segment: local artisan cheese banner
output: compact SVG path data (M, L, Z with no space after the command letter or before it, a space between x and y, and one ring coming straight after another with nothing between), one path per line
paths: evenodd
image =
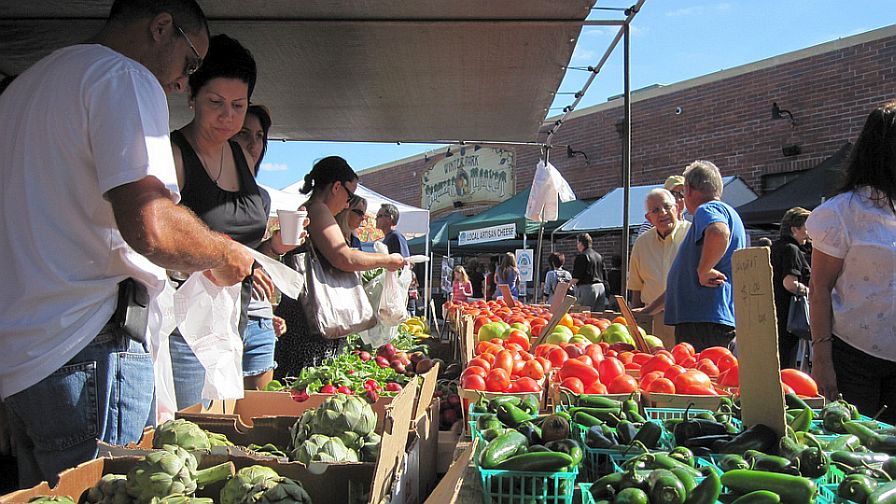
M458 238L458 245L464 245L468 244L489 242L515 238L516 230L516 223L511 223L479 229L463 231L460 232Z
M514 154L510 150L481 147L463 146L450 148L452 155L444 157L423 173L422 180L422 207L433 212L446 208L454 207L459 203L466 205L477 203L496 203L504 201L513 195L514 181Z

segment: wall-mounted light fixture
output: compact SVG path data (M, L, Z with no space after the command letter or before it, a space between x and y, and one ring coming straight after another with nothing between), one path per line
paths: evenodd
M786 145L782 147L782 152L783 156L788 157L799 155L801 152L801 147L797 144L790 145Z
M580 155L585 158L586 162L586 163L590 163L590 161L587 155L584 151L578 151L573 149L571 145L567 145L567 157L571 159L572 158L577 157L575 156Z
M459 200L453 202L453 207L456 208L460 208L464 206L464 202Z
M785 115L789 118L793 128L797 125L792 113L789 110L781 109L776 102L773 102L772 111L772 119L774 120L783 119Z

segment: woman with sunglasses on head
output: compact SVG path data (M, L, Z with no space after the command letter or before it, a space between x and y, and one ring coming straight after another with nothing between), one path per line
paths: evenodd
M343 210L336 215L335 219L343 233L347 244L353 249L361 249L361 242L355 231L363 224L368 204L365 198L355 195L349 203L349 207Z
M201 66L189 76L189 104L195 115L189 124L171 133L176 171L181 194L180 204L189 208L212 229L225 234L243 245L269 253L282 254L295 247L284 247L276 238L264 241L270 204L256 184L253 174L256 162L238 143L230 141L242 128L256 80L256 63L250 52L237 41L225 35L216 35L210 39L208 52ZM176 329L169 339L178 409L203 401L202 392L206 371L180 332ZM269 297L272 293L272 285L265 275L258 273L243 280L240 303L239 333L243 334L248 324L248 308L254 284L263 288Z
M349 272L361 272L381 267L396 270L405 265L405 259L399 254L382 254L365 252L351 248L346 241L346 237L336 220L335 216L349 207L358 185L358 177L345 160L337 155L320 159L305 177L301 193L311 195L306 204L309 215L308 235L309 243L305 246L313 246L317 254L334 268ZM275 314L286 319L288 330L278 341L275 357L278 364L274 377L297 376L303 368L320 365L323 360L335 356L341 349L345 339L326 339L310 332L302 305L297 301L283 296ZM320 306L318 310L328 310L332 307Z

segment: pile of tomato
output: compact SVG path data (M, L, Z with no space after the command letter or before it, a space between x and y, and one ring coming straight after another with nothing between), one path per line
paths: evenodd
M550 362L545 359L534 356L528 352L530 343L524 336L511 336L506 340L496 339L480 342L477 346L474 358L468 363L461 376L461 385L462 389L506 393L529 392L542 392L541 383L551 368Z

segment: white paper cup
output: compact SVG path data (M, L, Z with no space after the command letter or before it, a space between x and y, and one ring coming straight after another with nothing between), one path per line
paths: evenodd
M281 239L284 245L298 245L301 234L304 228L304 223L308 214L307 211L283 210L277 210L280 225Z

